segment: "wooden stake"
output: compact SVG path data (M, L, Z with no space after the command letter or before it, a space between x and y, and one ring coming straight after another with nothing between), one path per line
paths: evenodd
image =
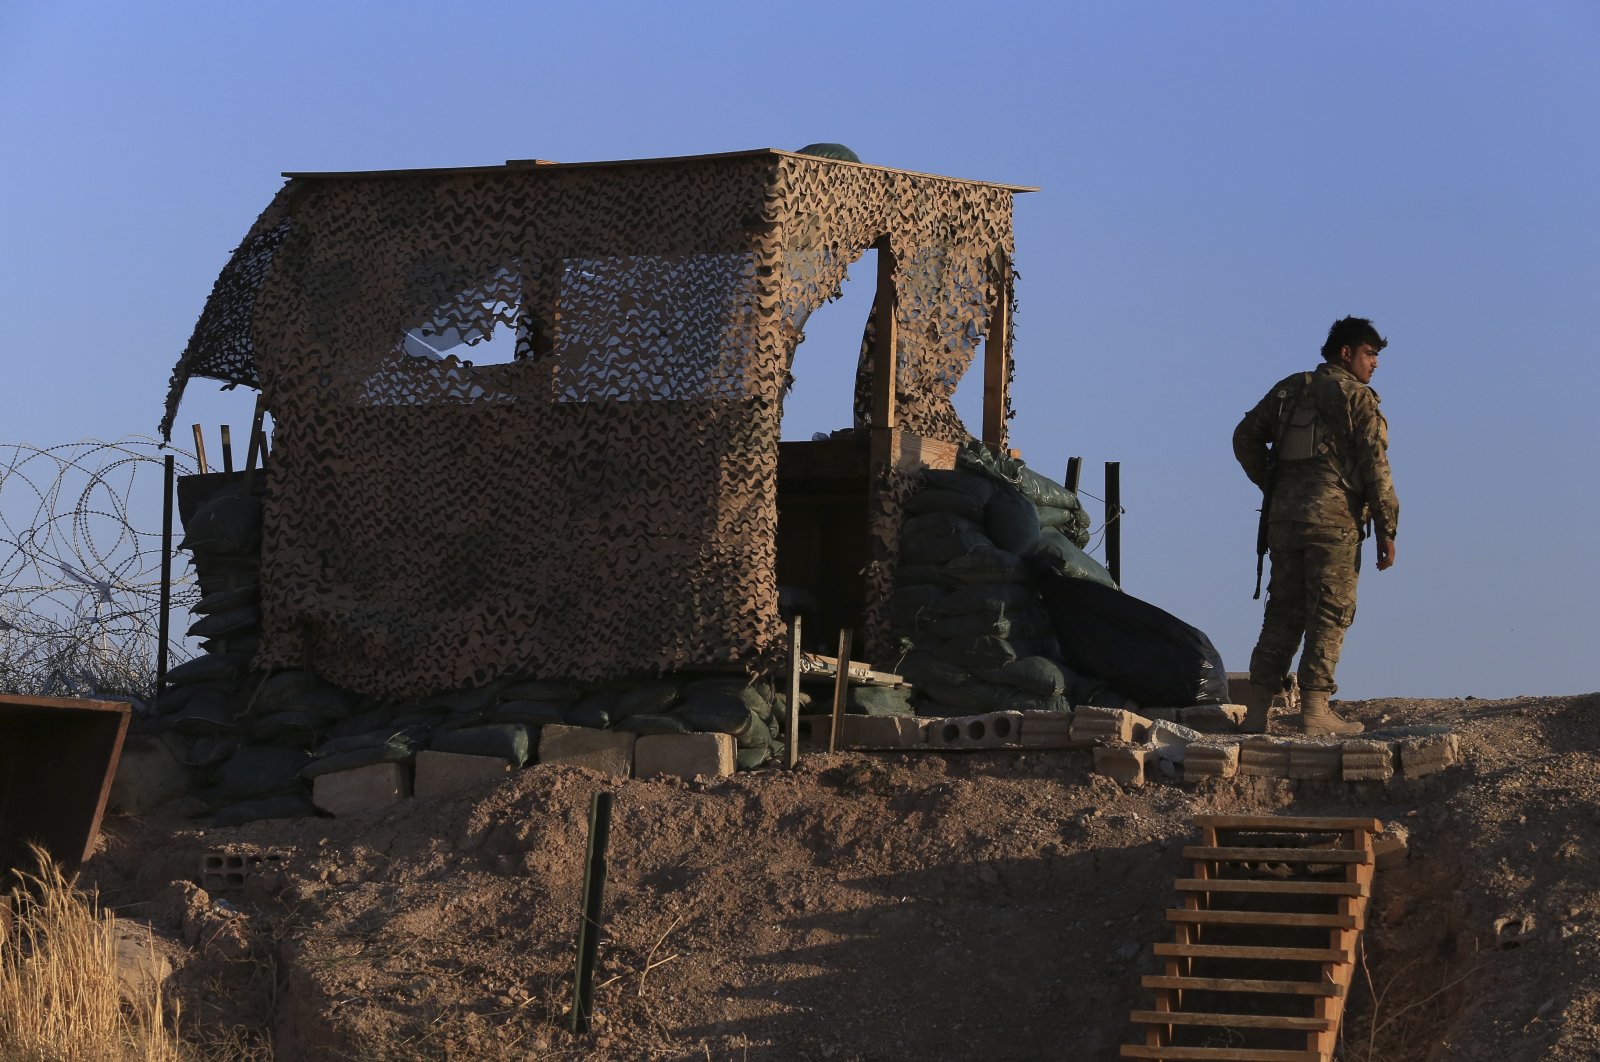
M157 666L156 683L151 705L164 692L168 660L168 643L170 632L171 570L173 527L173 504L175 489L175 456L169 453L164 458L164 473L163 522L158 633Z
M984 349L984 386L982 440L991 451L1002 456L1006 453L1008 432L1006 414L1009 381L1008 344L1010 329L1010 298L1011 274L1009 257L999 254L999 275L994 278L994 297Z
M840 633L836 679L828 746L830 754L836 751L841 726L841 722L848 696L848 675L853 633L850 628L843 628Z
M221 428L223 471L227 473L233 473L233 455L231 435L231 427L225 423Z
M597 792L592 796L583 895L583 908L579 927L571 1028L574 1033L590 1032L593 1007L593 977L601 926L604 888L606 879L606 855L609 839L613 794L609 792Z
M785 764L787 769L794 769L798 763L799 751L800 680L802 659L801 636L801 617L797 612L790 621L788 636L789 640L789 673L786 730L787 742L785 753Z
M192 427L197 461L197 472L202 475L207 474L208 470L202 426L196 422Z

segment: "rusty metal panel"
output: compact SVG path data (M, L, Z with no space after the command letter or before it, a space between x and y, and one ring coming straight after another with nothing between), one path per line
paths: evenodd
M14 869L33 870L30 842L47 850L69 880L92 852L130 719L129 703L83 699L0 695L0 887L6 886Z

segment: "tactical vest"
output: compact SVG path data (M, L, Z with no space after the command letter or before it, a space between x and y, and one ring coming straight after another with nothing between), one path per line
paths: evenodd
M1313 372L1305 372L1298 376L1298 386L1288 385L1277 391L1279 436L1274 451L1275 462L1280 466L1315 460L1327 460L1352 503L1359 524L1364 524L1367 516L1361 492L1362 478L1350 455L1341 432L1323 423L1312 397Z

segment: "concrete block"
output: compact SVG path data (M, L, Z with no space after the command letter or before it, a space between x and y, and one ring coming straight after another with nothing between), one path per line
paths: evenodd
M1240 747L1237 775L1241 776L1258 777L1287 778L1290 759L1290 743L1284 740L1261 736L1246 738Z
M473 755L432 750L418 752L415 765L413 793L416 798L423 799L454 793L464 789L505 779L513 769L511 762L500 757Z
M270 886L280 882L283 874L290 864L290 855L286 852L268 849L244 851L211 851L202 855L200 884L208 893L242 889L251 881Z
M321 810L337 817L375 810L394 805L411 796L411 766L397 763L381 763L319 775L313 780L312 803Z
M1343 750L1341 764L1341 777L1346 781L1389 781L1395 774L1395 749L1390 742L1370 739L1351 739L1343 742Z
M1423 777L1438 772L1459 761L1459 736L1452 733L1405 738L1399 742L1401 773L1408 779Z
M1093 743L1073 740L1071 736L1072 713L1040 710L1026 710L1020 713L1022 717L1019 744L1026 747L1057 748L1090 748Z
M1191 743L1186 750L1183 765L1183 776L1186 781L1195 781L1207 778L1226 778L1235 776L1238 772L1240 748L1237 744L1225 744L1217 745L1201 743Z
M1146 747L1112 746L1097 746L1094 750L1094 770L1124 785L1144 785L1146 778L1146 765L1154 760L1154 750Z
M1170 707L1159 707L1155 708L1141 707L1138 713L1153 722L1165 721L1170 722L1179 722L1182 709Z
M1175 764L1183 762L1186 748L1193 743L1202 739L1204 735L1183 725L1162 720L1153 720L1148 731L1148 739L1155 747L1156 757Z
M1143 742L1151 724L1149 719L1126 710L1089 706L1074 708L1071 735L1074 739L1096 743L1116 741L1121 742Z
M131 814L143 813L185 794L192 788L195 771L179 762L162 740L151 737L128 737L123 746L107 802L107 810Z
M1338 740L1319 740L1314 737L1290 740L1287 777L1294 779L1340 779L1342 770L1343 751Z
M631 775L636 735L632 733L546 723L542 728L537 759L542 764L556 763L585 768L616 776L627 777Z
M1236 733L1245 718L1246 710L1242 704L1204 704L1184 708L1179 711L1179 720L1183 725L1203 733Z
M867 748L907 748L921 746L925 741L923 721L911 716L890 715L884 716L845 715L841 719L840 743L845 746Z
M1017 744L1021 732L1022 717L1020 712L1011 711L929 720L925 731L928 748L947 749L990 748Z
M717 733L640 735L633 747L634 774L641 778L664 775L688 779L699 776L730 777L735 771L736 742L732 735Z

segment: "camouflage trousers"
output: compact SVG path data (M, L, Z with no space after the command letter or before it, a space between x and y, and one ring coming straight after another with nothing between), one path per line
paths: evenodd
M1271 572L1262 630L1249 664L1252 681L1274 691L1281 689L1297 648L1305 640L1298 671L1300 689L1336 692L1334 676L1346 631L1355 615L1360 539L1357 529L1275 521L1268 527Z

